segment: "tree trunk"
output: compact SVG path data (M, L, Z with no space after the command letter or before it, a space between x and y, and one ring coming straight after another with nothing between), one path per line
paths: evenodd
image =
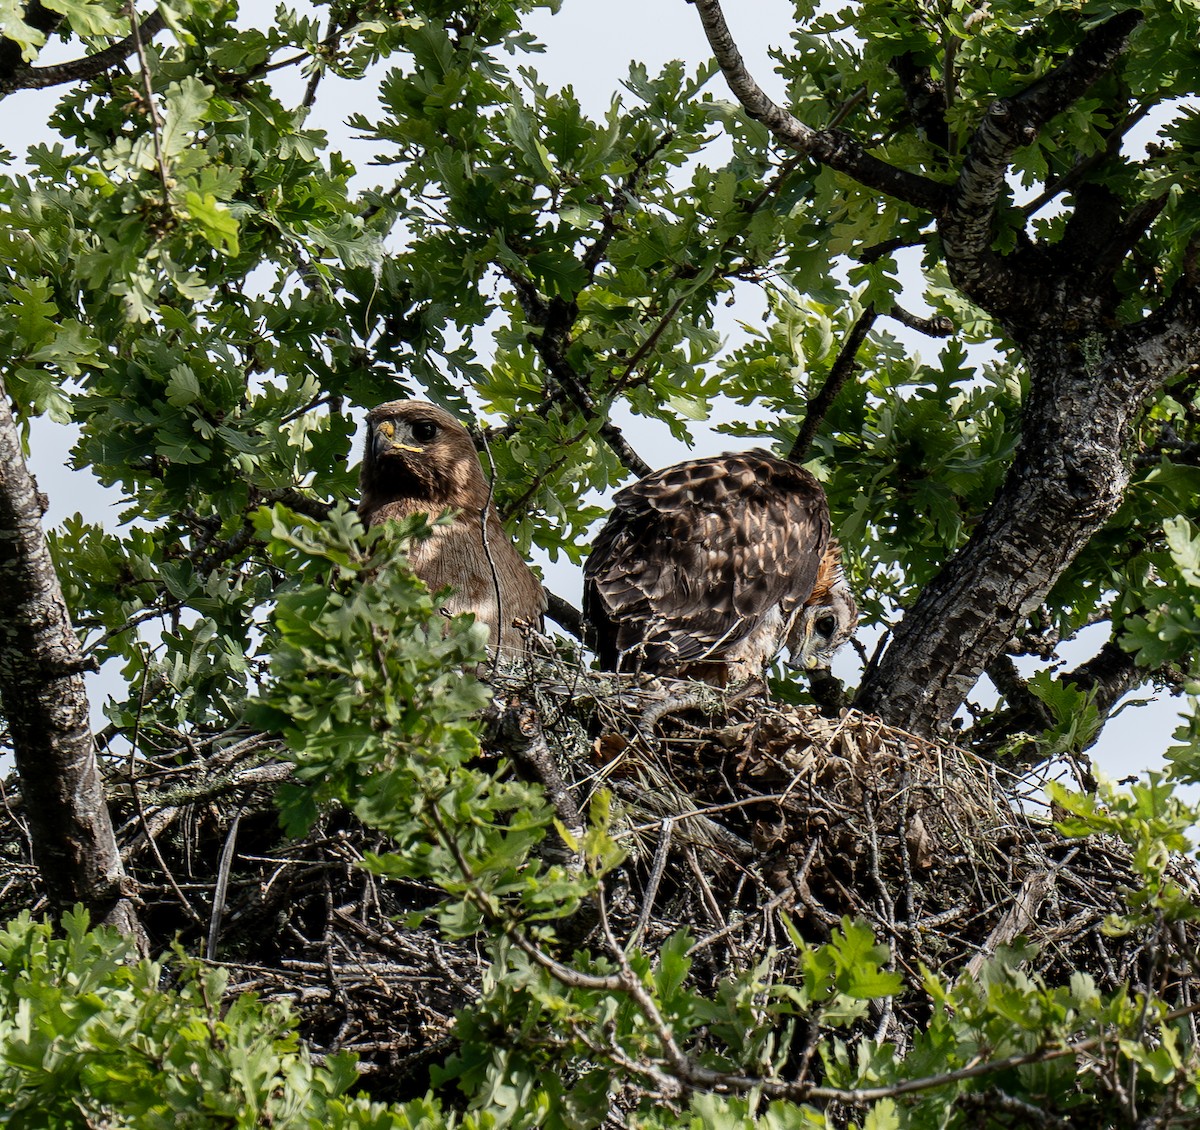
M43 506L22 454L19 436L4 387L0 383L0 696L21 781L21 790L35 858L53 903L61 910L79 901L89 909L94 921L106 922L144 942L113 832L94 747L83 675L86 666L72 627L41 524Z
M1132 422L1144 402L1196 349L1196 330L1188 327L1195 298L1189 293L1132 329L1075 334L1036 332L1023 343L1032 385L1023 410L1021 438L1013 464L994 501L967 544L954 554L905 616L881 660L867 672L856 700L857 707L878 714L897 727L928 736L945 730L988 664L1020 630L1079 552L1117 509L1130 476L1123 458ZM1065 313L1043 321L1043 326L1073 324Z

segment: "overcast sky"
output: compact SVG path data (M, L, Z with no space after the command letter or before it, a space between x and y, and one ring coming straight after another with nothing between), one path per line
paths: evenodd
M528 26L547 46L547 52L530 60L550 88L572 85L588 113L603 114L634 58L654 70L676 57L695 64L709 55L695 10L683 0L566 0L558 16L540 11ZM69 470L69 452L74 432L39 420L32 431L32 466L52 505L47 519L54 524L78 510L90 520L114 522L113 498L88 473ZM1094 753L1102 769L1114 777L1158 766L1175 724L1179 701L1168 699L1148 708L1130 709L1110 723ZM781 99L783 86L772 73L768 47L786 43L794 5L785 0L727 4L727 15L749 68L767 92ZM344 124L350 113L370 113L375 101L371 84L324 80L312 124L329 131L332 148L341 150L358 166L360 185L388 183L388 168L371 167L371 144L355 140ZM664 427L646 421L621 419L635 447L653 464L663 465L680 459L723 451L737 442L699 426L691 449L673 439ZM20 92L5 99L0 144L19 155L34 141L47 139L44 123L58 92ZM581 585L579 570L539 558L550 588L577 604ZM760 297L744 286L721 331L735 336L738 320L755 321L763 309ZM1087 657L1105 642L1103 628L1088 632L1068 657L1072 665ZM931 358L938 345L889 324L888 329ZM834 670L856 683L859 663L848 647ZM243 3L242 24L273 11L273 3ZM302 85L298 76L279 71L280 89L296 100ZM910 284L917 287L903 298L910 310L922 309L915 275L910 275ZM57 61L71 54L54 45L42 61ZM104 677L91 688L95 700L104 696ZM728 97L718 75L712 86L717 97Z

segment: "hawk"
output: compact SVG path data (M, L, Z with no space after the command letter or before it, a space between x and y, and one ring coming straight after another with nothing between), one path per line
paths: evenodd
M435 527L430 538L412 544L407 553L414 572L433 591L448 587L455 591L444 607L450 614L472 613L490 629L490 644L511 658L526 650L526 639L513 623L517 620L540 629L546 601L541 584L513 546L497 514L470 435L452 415L433 404L416 400L396 400L379 405L368 413L366 443L360 474L359 516L366 527L416 514L426 514L431 521L449 510L454 513L451 524Z
M724 685L757 676L785 645L793 667L809 669L829 665L833 652L854 633L858 610L842 573L839 544L831 539L827 499L817 480L806 469L759 450L691 460L655 472L615 494L613 511L596 540L585 567L584 612L602 668L687 677Z

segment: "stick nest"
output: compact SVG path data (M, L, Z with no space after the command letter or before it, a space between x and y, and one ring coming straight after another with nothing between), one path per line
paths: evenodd
M691 934L695 987L707 991L731 971L764 965L768 977L789 978L797 962L783 916L808 942L826 941L846 917L866 920L914 991L872 1007L874 1033L899 1043L926 1016L921 966L951 978L974 976L999 947L1025 940L1028 971L1056 984L1082 969L1103 988L1150 989L1176 1007L1190 1004L1197 989L1182 957L1200 949L1200 926L1113 936L1103 926L1136 886L1125 845L1102 836L1068 840L1056 831L1043 794L1045 780L1069 767L1043 764L1039 776L1017 776L954 745L921 740L852 710L830 720L813 708L771 704L752 692L728 695L689 684L617 685L608 677L576 671L569 680L499 679L483 742L497 769L540 779L568 827L599 787L612 791L626 861L607 883L609 923L619 938L652 947L683 927ZM272 790L290 771L278 745L266 734L187 735L152 759L106 760L110 801L126 864L140 887L143 919L156 944L173 940L230 968L230 988L290 1003L314 1053L354 1050L376 1098L424 1093L428 1068L453 1046L454 1014L478 998L486 957L479 946L443 941L433 926L405 922L441 899L433 886L380 881L357 866L365 854L389 845L342 813L331 813L301 841L284 842L274 815ZM6 920L23 907L45 910L22 816L18 783L9 779L0 815L0 912ZM605 946L591 907L577 915L571 945ZM1181 861L1172 877L1193 897L1200 896L1197 874Z

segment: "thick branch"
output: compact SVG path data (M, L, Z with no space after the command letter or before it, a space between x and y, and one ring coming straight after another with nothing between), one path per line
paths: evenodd
M0 96L21 89L40 89L95 77L121 62L137 50L139 42L148 40L166 25L161 11L156 10L144 19L136 30L119 42L93 54L66 63L37 67L21 64L7 70L0 64Z
M1143 320L1119 331L1114 336L1113 356L1118 365L1145 373L1137 392L1144 398L1163 383L1200 364L1200 272L1193 266L1185 271L1165 301Z
M726 23L719 0L693 0L713 52L730 88L750 117L764 125L778 141L851 178L863 185L931 212L940 213L946 198L945 187L927 178L893 166L872 155L851 135L836 129L814 130L774 102L758 85L746 68L740 52Z
M907 104L917 126L933 144L944 151L949 151L950 137L945 115L946 95L943 83L932 79L928 68L918 64L911 52L905 52L892 60L891 65L904 91Z
M1052 586L1119 505L1130 475L1122 459L1131 424L1146 397L1175 371L1182 343L1158 337L1095 357L1064 330L1052 340L1036 342L1027 352L1032 388L1023 413L1021 442L1005 482L969 540L929 583L897 629L886 653L865 677L855 704L902 728L928 735L945 728L984 670L1043 602ZM1200 311L1189 336L1194 348L1200 347Z
M1134 9L1119 13L1090 31L1076 50L1060 65L1014 97L994 101L976 129L939 226L951 279L964 293L993 313L1000 313L1023 301L1028 279L1019 278L1020 266L1013 260L1004 260L991 250L994 214L1012 157L1018 148L1033 143L1041 129L1056 115L1066 110L1112 67L1127 48L1129 37L1144 17Z
M1164 193L1140 202L1125 212L1119 196L1104 184L1084 183L1076 189L1074 206L1055 254L1063 268L1074 273L1079 281L1073 285L1076 292L1095 291L1104 299L1111 316L1117 309L1121 296L1113 281L1116 271L1166 206L1168 195Z
M547 603L547 615L557 623L566 631L577 639L583 640L583 625L581 612L563 598L546 589Z
M1000 655L988 668L988 673L1005 699L1006 705L973 728L970 733L972 747L981 752L989 752L1001 747L1019 735L1040 732L1054 723L1051 712L1026 686L1009 655ZM1137 665L1134 656L1120 647L1114 640L1108 640L1096 655L1060 677L1060 682L1091 693L1093 703L1105 723L1124 696L1153 677L1155 673ZM1035 762L1036 747L1031 744L1027 751L1019 751L1014 761L1006 762L1011 769L1022 770ZM1102 730L1102 725L1092 738L1093 744Z
M36 860L51 898L61 909L82 901L97 919L140 938L140 928L129 896L132 888L121 863L95 754L83 677L86 664L75 636L41 525L42 512L35 483L26 466L6 392L0 384L0 690L22 787Z
M10 85L15 75L28 68L28 64L23 61L21 47L13 40L0 36L0 95L14 88ZM23 14L24 22L47 36L54 32L64 18L62 14L53 11L43 6L40 0L30 0Z
M581 839L585 831L584 820L559 770L553 752L547 744L537 711L514 699L502 703L496 699L483 714L485 744L491 751L508 753L524 777L541 785L563 826L572 837Z

